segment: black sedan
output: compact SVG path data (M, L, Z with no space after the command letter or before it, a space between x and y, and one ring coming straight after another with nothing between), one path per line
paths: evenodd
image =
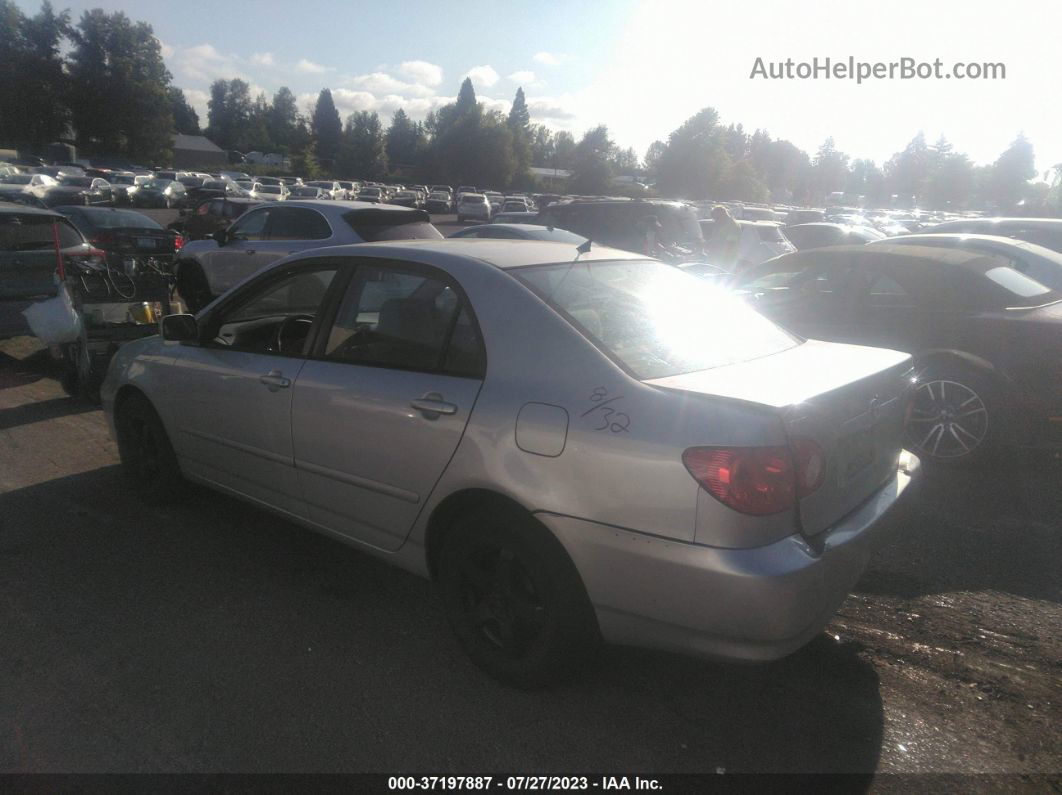
M184 206L187 202L185 186L176 181L157 178L142 184L132 197L132 202L135 207L158 208L171 208Z
M862 244L885 238L884 234L870 227L849 225L837 223L805 223L785 227L785 235L799 251L830 246L852 244Z
M1002 446L1062 448L1062 291L1054 290L1015 269L1007 258L974 252L883 243L870 246L842 246L786 254L736 275L733 287L766 316L804 337L897 349L914 354L919 384L908 420L909 444L926 460L942 464L970 464L983 460Z
M57 209L65 215L93 246L105 252L110 266L131 276L136 272L159 271L171 271L180 238L175 232L165 229L154 220L140 213L125 209L66 206Z
M52 207L63 205L86 205L113 204L115 197L115 192L112 186L106 180L97 177L79 176L60 176L58 185L48 189L42 197L45 204Z

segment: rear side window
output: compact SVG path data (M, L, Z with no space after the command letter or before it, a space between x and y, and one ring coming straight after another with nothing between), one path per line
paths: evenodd
M442 239L443 235L430 223L430 217L425 211L413 211L409 212L398 210L375 209L355 211L345 215L344 220L354 232L365 242L379 242L391 240L426 239Z
M0 251L29 251L50 249L55 247L53 221L58 223L59 243L61 249L76 246L85 242L82 235L66 218L56 219L50 216L7 214L0 214Z
M340 306L326 342L324 357L336 361L409 370L442 371L457 375L481 376L483 368L482 345L468 309L454 287L444 281L420 273L406 272L399 269L364 266L358 269Z
M724 366L769 355L798 345L799 341L756 312L737 297L663 263L642 261L582 262L514 269L510 272L552 306L596 346L639 379L650 379Z
M280 240L323 240L332 237L332 231L326 219L318 212L304 208L275 208L270 211L269 230L269 239Z

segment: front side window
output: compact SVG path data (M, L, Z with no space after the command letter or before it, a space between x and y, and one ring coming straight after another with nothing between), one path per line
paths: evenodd
M313 322L336 273L335 267L301 268L262 285L249 286L247 298L237 298L236 302L223 310L216 322L217 331L213 341L214 345L252 352L288 355L302 355Z
M638 378L651 379L723 366L766 356L799 345L798 340L769 321L738 298L663 263L647 261L597 262L534 266L509 271L562 315L595 345Z
M232 228L232 238L255 241L265 239L265 230L270 210L264 209L243 216L240 221L234 224Z
M457 375L481 376L483 366L482 347L470 312L454 287L443 279L401 269L361 266L357 271L340 306L328 336L323 354L325 358L343 362L408 370L442 371Z

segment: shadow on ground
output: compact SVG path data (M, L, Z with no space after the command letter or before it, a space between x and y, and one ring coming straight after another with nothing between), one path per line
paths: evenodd
M0 638L0 771L358 771L455 773L494 771L839 771L871 773L877 765L884 728L877 673L858 653L860 646L821 638L785 661L762 667L729 666L634 650L607 649L594 669L577 682L552 691L523 693L496 684L468 662L453 641L430 584L357 551L223 496L193 488L184 502L163 511L130 500L115 466L0 495Z

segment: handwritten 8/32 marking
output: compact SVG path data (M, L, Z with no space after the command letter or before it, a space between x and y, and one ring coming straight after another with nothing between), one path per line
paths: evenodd
M617 411L610 405L623 399L623 396L608 397L607 388L599 386L594 389L589 397L590 402L595 404L581 414L580 417L585 417L595 412L601 412L600 419L602 424L592 429L596 430L608 430L614 433L629 432L630 418L626 413Z

